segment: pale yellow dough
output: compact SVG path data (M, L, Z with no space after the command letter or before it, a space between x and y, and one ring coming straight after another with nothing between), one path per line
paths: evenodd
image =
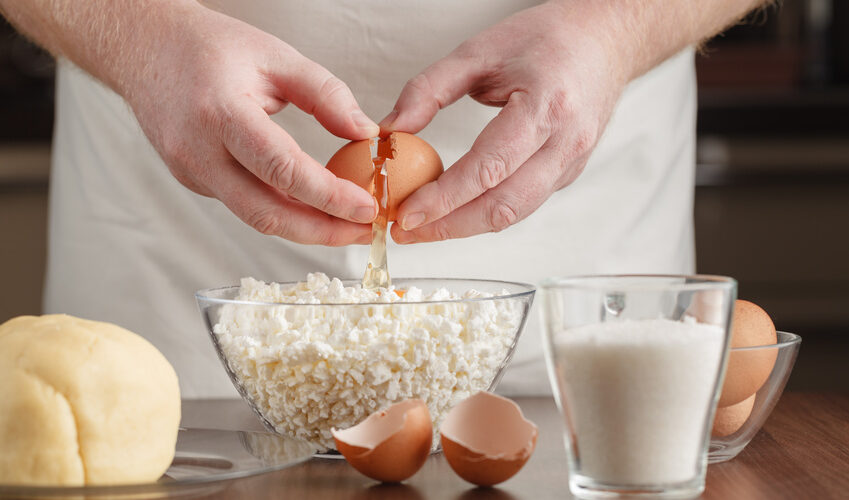
M0 325L0 484L73 486L142 483L155 481L163 474L173 459L180 417L180 399L177 376L165 357L150 343L138 335L112 324L85 320L66 315L19 316Z

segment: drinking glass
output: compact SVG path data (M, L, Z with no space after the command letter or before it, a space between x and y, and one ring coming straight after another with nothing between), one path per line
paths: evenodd
M729 351L730 324L736 293L736 280L717 276L619 275L546 279L541 288L545 346L550 380L563 421L572 494L582 498L692 498L703 492L711 427Z

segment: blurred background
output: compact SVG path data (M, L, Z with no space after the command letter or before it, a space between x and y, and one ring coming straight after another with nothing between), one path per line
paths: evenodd
M849 149L849 3L845 0L786 0L778 7L757 15L710 42L697 62L699 82L698 157L695 213L698 272L731 275L739 280L739 296L764 306L780 329L803 335L802 349L788 387L797 390L849 390ZM53 63L51 58L15 34L14 30L0 18L0 274L5 285L0 292L0 322L20 314L39 314L46 255L47 196L53 112Z

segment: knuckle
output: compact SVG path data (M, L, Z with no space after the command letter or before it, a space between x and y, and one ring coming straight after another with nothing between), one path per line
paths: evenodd
M465 67L478 69L487 68L493 72L497 72L500 65L503 64L498 57L493 58L490 54L490 50L491 42L480 38L480 37L471 38L466 40L456 47L448 57L454 59Z
M538 133L545 135L552 135L563 129L565 125L572 122L578 116L577 107L572 98L571 94L562 89L558 89L538 104L536 113L542 118L538 122Z
M202 128L217 136L221 136L232 121L230 118L230 113L225 104L220 102L220 97L218 101L211 97L201 96L195 101L195 115L199 123Z
M328 213L341 213L344 204L340 194L335 189L327 192L320 192L315 194L318 198L316 207Z
M438 214L447 214L453 211L459 205L454 200L452 195L447 193L443 192L437 199L436 205L439 211Z
M289 193L295 192L299 189L301 182L296 160L290 155L280 156L275 154L267 163L265 167L263 176L270 185L284 192Z
M336 76L329 73L319 87L317 100L308 111L311 115L319 115L329 106L338 107L340 100L346 100L350 92L346 84Z
M461 204L456 200L456 196L450 186L447 186L444 180L440 177L435 182L437 186L434 191L436 194L434 206L435 206L437 215L440 216L450 213Z
M433 226L433 235L436 241L441 241L448 240L453 238L452 232L450 228L446 222L440 220L436 222Z
M576 163L566 166L554 187L557 190L561 189L575 181L583 172L586 166L586 160L583 160Z
M408 81L406 85L409 88L431 100L434 105L439 109L444 108L446 100L445 96L438 95L427 74L424 72L417 75Z
M316 239L315 243L320 245L333 247L337 246L341 246L347 244L348 242L343 240L343 235L341 232L333 231L321 231L314 233Z
M588 154L594 147L597 140L597 134L593 133L588 127L580 127L574 135L571 145L571 152L574 157L582 157Z
M492 232L499 232L509 227L519 221L519 214L506 200L497 199L492 202L490 209L487 214L488 219L488 224Z
M405 85L413 89L421 92L425 92L429 93L431 90L429 79L425 73L419 73L408 81Z
M508 176L509 160L503 153L489 153L481 159L477 172L478 176L477 181L481 191L485 191L494 187L501 183Z
M576 104L574 103L570 93L563 89L558 89L551 94L548 99L546 105L546 115L551 122L556 123L562 122L569 119L575 115Z
M588 154L594 148L599 136L598 131L590 125L592 118L581 112L573 94L561 89L553 93L547 101L544 124L545 128L549 131L562 129L564 124L568 123L571 131L568 152L571 157L580 157Z
M348 92L348 88L343 81L337 77L329 74L320 86L318 94L320 98L319 106L323 105L333 98L335 98L340 93L344 95Z
M279 215L269 210L259 210L248 215L247 223L261 233L267 235L280 235L282 236L287 234L287 226L285 218L277 216Z

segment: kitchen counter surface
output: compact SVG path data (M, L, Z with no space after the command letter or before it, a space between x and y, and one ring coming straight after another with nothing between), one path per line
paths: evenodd
M540 432L536 451L524 468L514 477L495 488L476 488L455 475L441 454L432 455L418 473L401 485L382 485L359 474L343 460L315 458L304 464L272 473L226 483L217 491L202 497L208 499L313 499L359 500L366 499L512 500L531 499L536 500L572 498L568 488L566 456L561 437L559 417L552 398L515 398L528 418L539 426ZM762 430L738 457L726 463L709 466L704 499L816 499L820 500L849 498L849 394L787 393L782 398ZM260 423L243 402L236 400L190 400L184 402L183 426L247 430L262 430Z

